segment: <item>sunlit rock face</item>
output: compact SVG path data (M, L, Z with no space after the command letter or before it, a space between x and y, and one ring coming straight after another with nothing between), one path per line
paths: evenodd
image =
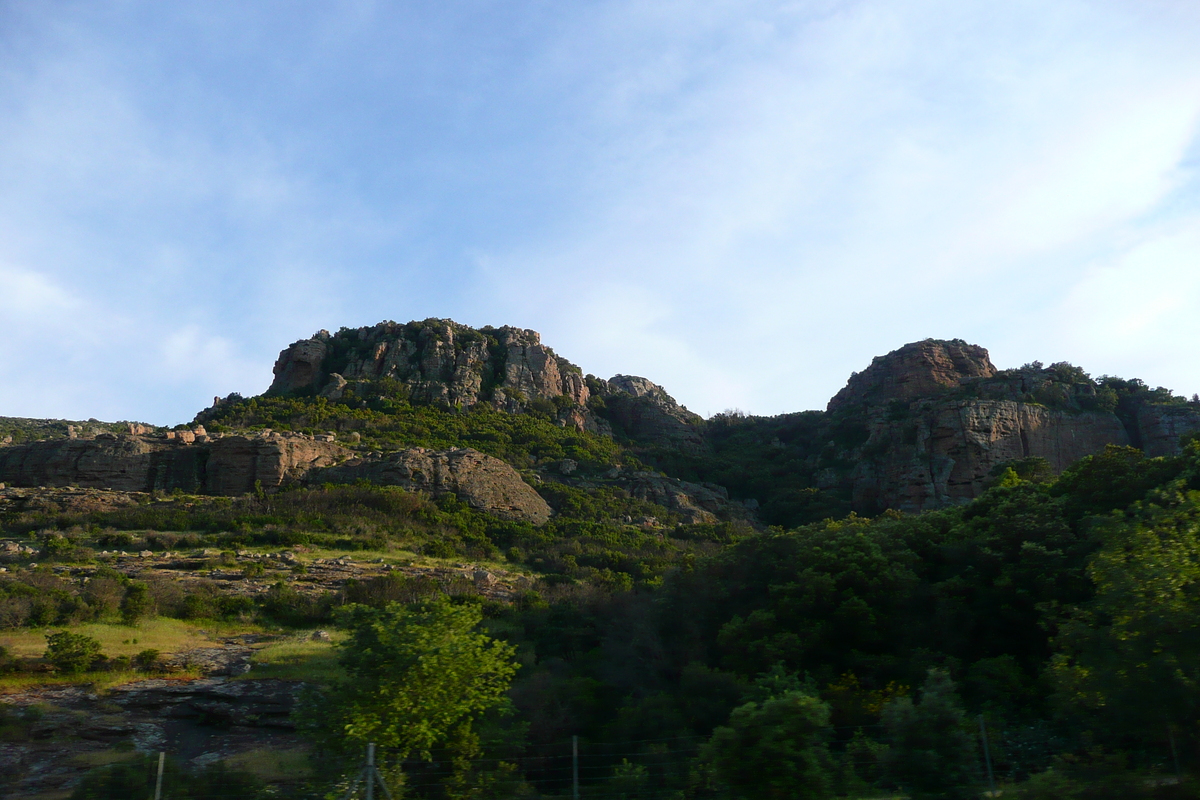
M310 393L340 396L358 381L392 380L404 386L413 400L465 407L487 402L502 410L518 411L537 401L552 402L563 421L579 429L596 427L596 420L585 410L591 393L580 369L541 343L538 332L511 327L473 329L446 319L405 323L383 322L371 327L344 329L332 335L322 330L309 339L297 341L281 352L273 370L275 377L268 394Z

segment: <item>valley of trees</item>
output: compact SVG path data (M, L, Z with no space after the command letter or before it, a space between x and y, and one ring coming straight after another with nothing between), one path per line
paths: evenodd
M1148 458L1135 448L1112 446L1055 476L1036 458L1004 464L982 496L962 506L914 515L855 516L835 493L816 491L802 479L769 495L760 529L743 520L687 525L672 511L615 490L548 481L536 486L557 513L544 527L489 517L448 496L437 500L389 487L327 485L231 498L174 497L104 512L15 507L0 522L6 535L37 546L36 566L0 574L0 627L43 630L50 639L44 662L63 675L132 669L154 674L156 653L118 664L69 629L91 621L135 626L155 616L279 630L341 630L336 671L310 683L295 716L311 744L308 772L281 788L219 765L191 772L172 764L166 779L177 797L342 797L372 741L394 797L428 798L570 797L572 736L583 753L582 798L962 798L983 796L992 780L1011 798L1195 797L1200 751L1200 441L1191 440L1177 456ZM554 425L552 408L527 414L441 409L412 403L384 385L358 407L311 397L270 397L230 402L206 422L211 430L354 428L370 447L471 446L527 470L549 459L572 458L583 474L653 464L682 475L756 487L771 479L754 443L736 419L716 421L717 456L707 462L678 459ZM299 547L378 556L401 550L437 559L484 562L529 572L533 583L508 603L396 573L318 595L299 593L284 580L253 596L229 596L199 581L179 586L135 581L101 565L84 583L54 567L95 564L101 549L213 550L214 565L237 549L275 551ZM150 797L149 762L132 758L89 774L72 798ZM0 739L28 736L32 721L10 711L0 718ZM812 421L789 414L771 438L800 439ZM14 680L41 666L0 652L0 667Z

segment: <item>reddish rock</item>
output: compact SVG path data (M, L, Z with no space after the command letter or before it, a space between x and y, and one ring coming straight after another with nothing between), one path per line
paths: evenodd
M343 461L351 455L350 451L332 442L314 440L303 436L280 434L261 436L225 436L211 443L207 466L206 490L212 494L235 495L253 491L259 483L267 491L299 480L311 469L330 466Z
M861 404L877 405L891 401L933 397L949 389L957 388L969 379L993 377L997 372L986 349L960 340L928 340L906 345L886 355L875 358L866 370L852 375L846 386L829 401L827 410L834 413Z
M882 508L917 511L961 503L981 494L996 466L1028 457L1043 457L1057 473L1079 459L1103 450L1107 444L1129 445L1129 436L1117 418L1109 413L1073 413L1025 403L974 400L919 403L908 418L897 420L878 409L870 416L868 441L855 451L856 464L848 478L852 486L854 507L865 511ZM837 476L827 476L827 483L837 483Z

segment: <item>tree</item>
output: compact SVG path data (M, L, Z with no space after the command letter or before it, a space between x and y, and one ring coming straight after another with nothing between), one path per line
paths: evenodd
M711 765L717 779L729 789L731 797L741 800L815 800L832 796L830 772L831 761L827 747L829 716L829 707L818 699L799 691L789 691L759 703L748 703L732 711L728 725L716 729L703 751L705 761Z
M506 704L506 692L518 665L512 660L516 649L475 630L483 615L477 607L454 605L442 599L413 609L396 602L379 609L358 605L348 607L343 620L351 635L342 646L340 661L348 677L334 684L325 698L313 698L304 706L310 728L317 727L326 736L354 749L371 741L392 751L399 760L415 754L427 759L433 747L444 744L478 747L470 726L479 715Z
M1096 599L1080 607L1060 629L1056 642L1058 652L1050 665L1062 698L1080 710L1093 711L1126 728L1136 726L1158 733L1168 722L1191 730L1200 714L1200 558L1200 491L1164 491L1153 497L1159 504L1145 504L1109 521L1104 546L1096 553L1088 571L1096 586Z
M914 800L925 798L945 798L955 800L972 796L970 788L977 759L973 737L968 731L965 716L949 674L940 669L930 669L917 704L908 697L896 698L884 709L883 722L891 738L891 747L887 757L887 771L890 777L906 790Z
M78 673L86 671L97 661L102 658L100 641L88 636L62 631L47 635L47 647L44 658L59 670L66 673Z
M120 612L123 623L127 625L134 625L152 611L153 601L148 588L145 583L135 581L128 584L120 606Z

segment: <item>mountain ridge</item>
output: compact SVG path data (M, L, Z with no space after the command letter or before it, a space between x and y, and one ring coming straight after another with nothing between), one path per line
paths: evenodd
M472 328L445 318L318 332L281 350L269 390L255 399L232 394L197 414L191 432L167 433L130 425L127 433L69 428L74 444L14 443L0 451L0 481L19 486L75 484L142 491L157 489L236 494L260 485L273 490L352 457L365 464L356 474L375 475L388 452L477 448L526 472L524 481L620 482L622 490L675 499L667 507L696 508L695 518L728 518L749 508L767 524L794 525L824 514L918 511L960 504L981 494L1001 466L1033 459L1055 474L1110 445L1141 447L1150 456L1178 453L1180 437L1200 432L1200 405L1134 380L1096 378L1065 362L999 371L984 348L959 339L915 341L876 358L831 398L825 410L765 417L719 414L707 421L676 402L666 390L646 378L619 374L607 380L588 374L544 344L536 331L509 326ZM651 469L682 484L669 491L602 475L623 466L627 475ZM540 426L537 431L482 432L477 428L493 425ZM719 501L695 502L704 492L728 493L738 507ZM580 474L558 470L558 462L583 464ZM427 434L431 422L446 429L435 442ZM595 455L614 441L619 451ZM521 437L543 444L523 446Z

